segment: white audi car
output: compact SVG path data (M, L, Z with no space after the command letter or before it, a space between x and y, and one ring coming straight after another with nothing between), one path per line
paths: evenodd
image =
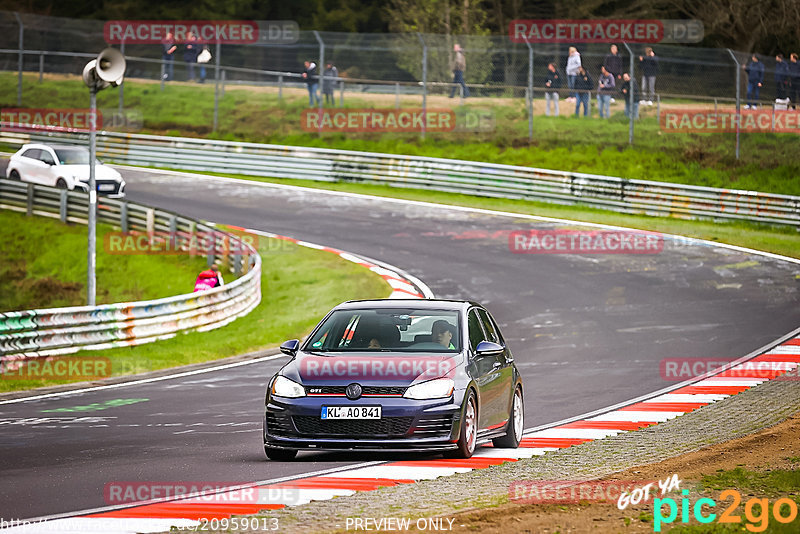
M20 150L10 157L6 173L9 179L74 190L75 189L88 192L89 170L89 150L81 146L67 145L26 144ZM125 182L119 172L96 160L95 171L97 193L113 198L121 198L125 196Z

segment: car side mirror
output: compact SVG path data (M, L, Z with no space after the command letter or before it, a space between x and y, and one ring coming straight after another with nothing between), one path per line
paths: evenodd
M505 349L503 346L497 343L488 341L482 341L477 345L476 350L476 356L495 356L501 354Z
M299 345L299 340L295 339L285 341L281 346L280 344L280 351L285 354L292 356L296 355Z

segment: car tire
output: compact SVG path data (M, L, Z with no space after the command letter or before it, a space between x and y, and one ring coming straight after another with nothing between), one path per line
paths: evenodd
M463 459L470 458L473 454L476 448L478 421L478 410L476 398L474 392L470 390L466 401L462 418L461 428L456 449L445 453L445 457L450 458L458 458Z
M62 178L58 178L58 179L56 182L56 188L62 189L66 189L67 188L67 184L65 180Z
M21 181L21 177L17 170L15 169L11 171L9 177L12 180L17 181Z
M289 461L293 460L296 456L298 452L297 450L289 449L282 449L270 447L265 444L264 449L265 453L268 459L275 461Z
M507 426L507 433L503 436L492 440L494 447L503 448L518 448L521 440L524 426L524 407L522 389L517 387L514 394L511 412Z

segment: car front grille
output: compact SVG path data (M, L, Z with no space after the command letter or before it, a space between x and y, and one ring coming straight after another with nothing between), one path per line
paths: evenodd
M403 387L375 386L362 386L362 396L402 396L405 392L407 388ZM306 390L309 395L321 395L340 396L345 395L346 386L306 386Z
M447 414L443 415L438 415L422 416L412 430L414 437L436 437L449 436L451 432L453 421L453 414Z
M317 416L292 416L293 421L300 434L316 437L399 437L407 434L413 421L413 417L389 417L378 420L324 420Z
M272 435L281 436L287 436L296 434L293 427L290 417L288 415L271 412L266 412L266 420L267 432Z

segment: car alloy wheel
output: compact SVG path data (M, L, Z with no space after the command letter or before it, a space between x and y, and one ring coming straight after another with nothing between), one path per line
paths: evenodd
M512 403L512 410L507 427L507 434L501 437L493 439L493 444L495 447L508 448L517 448L521 440L524 427L524 408L522 392L521 388L517 387L515 391Z
M477 407L474 392L470 391L466 403L463 415L460 434L457 444L457 449L445 453L445 457L456 458L470 458L473 454L475 450L477 434Z

